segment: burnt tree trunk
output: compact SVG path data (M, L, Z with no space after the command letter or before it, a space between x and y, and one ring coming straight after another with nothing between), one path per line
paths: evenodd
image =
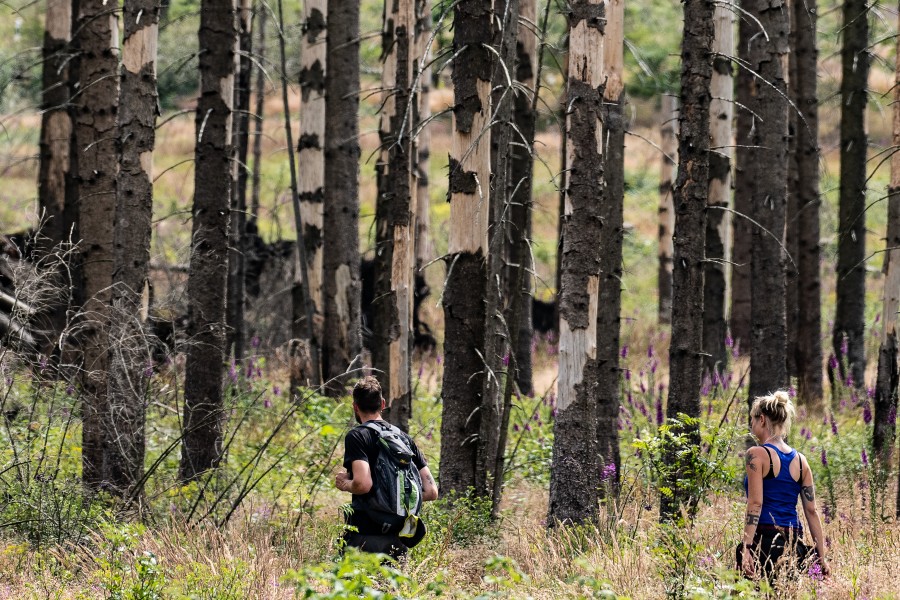
M329 183L324 189L324 232L332 232L324 236L323 284L324 328L329 334L323 337L322 369L325 380L334 380L328 386L329 393L341 393L345 382L341 375L352 366L361 366L360 291L358 226L359 214L359 159L360 155L358 117L360 83L359 68L359 3L342 0L327 0L328 28L327 43L328 69L326 77L324 180Z
M749 46L755 36L762 36L757 23L744 14L738 20L738 38L737 53L739 66L736 77L736 131L734 201L734 212L732 223L732 262L729 323L730 332L736 346L745 355L751 349L751 266L753 225L747 217L752 217L752 200L756 174L751 136L756 118L753 113L758 89L761 84L757 82L749 64ZM756 0L740 0L742 10L752 9Z
M480 409L484 388L484 362L480 354L484 348L485 305L484 296L487 285L487 260L490 193L491 103L492 56L488 47L493 41L492 0L462 0L454 7L454 30L453 49L457 53L452 74L455 103L453 114L449 166L450 236L447 260L448 272L443 298L445 325L445 364L442 385L441 457L440 462L441 489L449 493L463 494L476 485L478 437L481 427Z
M429 64L432 59L431 49L432 37L432 21L430 0L417 0L416 53L416 58L419 64L419 83L417 103L418 113L415 123L417 128L416 147L416 188L415 247L416 262L415 275L417 289L426 286L423 269L432 259L434 251L430 233L430 208L429 185L431 130L429 122L431 118L430 97L432 69Z
M865 302L865 210L867 142L865 115L867 99L867 84L870 60L868 49L868 0L846 0L843 5L842 51L840 151L840 180L836 307L832 341L833 352L839 359L842 378L851 379L854 386L864 386L865 360L864 318ZM846 357L842 351L846 339Z
M816 39L817 23L816 0L792 3L795 25L793 51L797 66L795 79L792 84L794 90L793 99L799 113L795 141L798 185L794 192L797 204L797 253L794 259L797 264L797 326L795 358L798 382L798 397L800 402L813 409L821 409L824 392L822 375L823 359L821 332L820 218L821 200L819 189L820 171L820 156L818 140L817 55Z
M598 384L601 366L597 354L597 336L601 249L601 199L605 197L603 142L606 133L602 126L604 89L606 80L604 67L605 53L597 50L604 48L607 1L603 0L577 0L570 3L566 131L568 149L565 165L567 171L562 234L561 285L559 297L559 350L558 411L554 426L554 440L552 456L548 524L579 524L595 520L598 509L598 476L600 465L598 442Z
M83 397L82 462L84 483L91 488L101 485L104 447L103 425L107 406L107 383L108 360L106 331L112 284L113 240L116 199L117 154L118 66L118 25L114 7L103 0L75 0L73 7L74 25L72 70L77 79L77 93L71 99L74 116L73 157L78 166L74 173L77 194L76 207L78 234L77 239L81 240L76 279L76 304L82 308L76 328L82 351L82 373L81 382Z
M41 229L37 241L40 257L47 257L69 240L72 225L70 215L66 210L66 183L70 175L70 153L72 141L72 120L68 112L69 94L69 46L71 38L72 16L72 0L47 0L42 57L41 119L40 160L38 186L38 204L41 221ZM48 334L44 351L47 355L55 352L58 338L66 326L67 297L51 298L48 314ZM60 269L60 276L66 278L65 270ZM60 283L69 283L64 278Z
M672 312L672 277L673 235L675 216L673 204L673 187L676 168L677 152L677 130L678 118L677 97L667 93L662 95L661 106L662 123L661 128L661 157L659 190L660 198L658 212L659 223L658 232L658 323L670 325Z
M895 152L891 157L891 177L888 192L888 210L886 244L888 251L885 256L887 270L884 284L883 303L883 330L879 351L877 377L875 389L873 441L872 447L879 466L886 475L889 471L895 442L898 401L898 353L897 324L900 307L900 153ZM900 147L900 55L898 53L895 66L895 83L893 92L893 146ZM898 18L898 31L900 31L900 18ZM898 50L900 50L900 39L898 39Z
M714 65L711 83L710 120L710 142L709 163L710 175L705 247L703 336L704 370L710 375L725 371L728 360L726 313L726 261L731 257L727 247L728 229L730 222L731 173L733 104L733 75L731 58L734 54L734 20L735 10L730 0L716 5L715 20Z
M406 431L411 414L411 371L414 247L413 212L415 208L413 173L414 146L412 141L414 108L413 80L415 20L413 0L385 1L382 41L383 65L380 138L381 148L377 171L378 196L376 200L375 299L373 303L372 344L372 363L380 378L388 408L385 419Z
M536 113L534 102L538 87L538 59L536 49L536 34L532 28L536 26L536 0L519 0L519 21L516 45L517 58L515 67L516 79L524 89L516 90L513 101L513 120L515 127L510 146L510 171L509 184L511 191L507 233L509 248L506 281L506 294L511 308L514 304L512 295L519 294L518 311L506 310L506 321L509 328L518 330L516 347L511 349L515 356L515 379L520 392L529 396L534 393L531 349L533 334L532 317L533 281L530 242L532 233L533 147L535 132Z
M238 36L234 0L202 0L200 12L199 47L204 49L199 58L201 89L196 114L195 189L194 193L191 256L187 288L189 341L185 371L184 427L180 474L181 480L192 480L208 470L218 466L222 456L223 393L228 245L233 151L231 133L235 67Z
M683 414L692 417L700 417L700 391L702 374L704 261L707 203L710 185L710 91L715 59L713 52L715 4L713 0L687 0L684 4L684 32L683 36L679 130L678 174L674 190L675 224L674 234L672 332L670 351L670 386L666 414L671 419ZM684 477L691 477L692 464L682 463L666 484L673 492L672 496L661 496L660 515L662 520L676 520L681 505L693 507L699 499L693 497L679 484ZM699 431L696 425L683 423L674 429L699 443Z
M300 74L301 102L299 118L300 134L297 146L299 176L298 188L306 261L306 269L312 314L312 323L307 323L302 299L300 273L295 273L292 297L293 311L291 357L291 390L295 393L298 386L305 385L310 374L304 372L300 365L304 363L300 339L317 351L322 347L323 301L323 250L325 159L324 147L326 118L325 83L327 58L326 41L327 0L312 0L304 3L304 24L301 42L301 56L302 64ZM317 383L322 375L314 373L311 379Z
M246 340L245 307L246 250L247 220L247 190L248 176L247 161L249 146L250 95L252 83L252 0L238 0L239 48L238 69L234 94L233 140L232 144L236 151L233 172L231 207L227 311L228 339L227 346L233 354L235 361L239 361L244 357Z
M114 494L132 496L139 491L135 488L143 477L145 450L145 400L152 360L144 325L146 318L142 305L142 294L148 284L152 225L153 191L152 156L155 144L155 124L158 113L158 99L156 69L160 0L125 0L123 11L124 30L119 109L120 170L118 174L113 263L112 315L109 333L109 390L104 452L104 483Z
M786 367L785 264L784 239L787 187L788 105L786 101L789 42L789 15L784 9L782 0L756 0L749 5L767 36L758 35L750 43L750 67L762 81L756 83L756 101L752 106L759 118L753 130L750 158L757 170L752 196L751 215L758 225L753 228L753 248L751 262L751 371L748 400L788 385L789 379Z
M254 117L253 152L253 164L251 182L251 196L248 214L250 222L254 227L260 211L260 194L262 143L264 118L264 108L266 77L264 68L258 68L257 72L254 92L256 97ZM266 25L268 13L266 7L257 4L257 19L258 39L255 54L260 65L266 64Z
M624 112L625 102L623 54L624 50L624 0L607 0L607 6L603 71L605 81L602 119L605 145L603 151L605 185L599 213L602 229L599 260L600 280L597 319L597 382L596 386L598 419L597 439L601 470L597 474L599 482L605 469L608 475L609 465L615 465L615 477L609 483L617 482L621 467L619 444L619 416L621 383L620 356L620 320L622 296L625 174L624 167L626 126ZM601 485L601 497L609 487Z

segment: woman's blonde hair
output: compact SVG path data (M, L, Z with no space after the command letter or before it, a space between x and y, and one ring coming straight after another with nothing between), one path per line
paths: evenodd
M750 410L751 417L756 417L763 415L771 422L773 435L788 435L792 421L795 415L795 408L791 399L787 391L779 390L769 395L756 397Z

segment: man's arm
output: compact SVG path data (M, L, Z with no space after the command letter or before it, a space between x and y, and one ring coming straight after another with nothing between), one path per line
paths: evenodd
M433 501L438 499L439 492L435 480L428 467L426 466L419 470L419 472L423 486L423 501Z
M345 470L340 471L335 477L335 484L338 489L342 491L357 495L366 494L371 490L373 484L371 474L370 466L368 462L364 460L355 460L351 463L352 475L352 480Z

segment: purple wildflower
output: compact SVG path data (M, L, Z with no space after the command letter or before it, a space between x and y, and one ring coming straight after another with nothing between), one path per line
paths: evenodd
M631 379L631 372L629 369L625 369L624 371L624 375L625 381L630 381Z
M260 339L258 335L254 335L251 340L251 344L252 348L257 349L260 345Z
M881 314L879 313L877 313L875 318L874 320L874 324L878 324L881 318Z
M875 395L875 388L873 387L868 387L866 390L866 394L867 398L872 399L874 399Z
M442 357L441 355L437 355L435 360L438 365L441 365L442 363Z
M650 372L651 374L655 374L658 367L658 363L655 359L651 361L650 366Z
M235 361L232 361L229 366L228 375L232 382L232 384L237 384L238 378L238 373Z
M653 358L654 354L654 349L653 344L649 344L648 346L647 353L647 357L649 358Z
M48 364L48 359L46 355L41 354L39 364L40 371L42 372L47 368Z
M833 435L838 435L838 431L836 423L833 416L832 416L830 420L831 430Z
M516 432L520 431L520 428L518 424L514 424L513 429L514 432Z
M65 390L66 394L67 395L71 396L74 392L74 388L70 383L66 388Z
M871 423L873 417L871 408L870 403L866 401L863 407L863 419L865 424L867 425Z
M822 448L821 453L821 462L823 466L827 467L828 465L827 453L825 448Z
M613 461L603 467L600 477L601 481L606 481L614 478L616 474L616 465Z
M829 355L828 363L829 369L833 370L838 368L838 361L835 355L833 353Z
M661 426L664 421L664 417L662 401L661 395L656 402L656 422L657 426Z
M270 399L268 398L267 397L264 401L263 405L265 409L271 408L272 404Z
M811 579L817 581L824 581L824 574L820 564L817 562L815 562L809 566L807 575Z
M510 355L511 354L507 353L503 356L502 360L502 364L504 367L508 367L510 360Z
M642 394L646 393L647 389L642 379L640 382L640 389Z
M896 407L892 406L889 412L887 421L889 425L895 425L896 421Z
M143 372L144 377L148 378L152 376L153 374L153 366L152 362L148 362Z
M812 434L811 430L807 430L805 436L806 440L811 440L812 436Z
M280 386L276 385L274 386L273 387L273 394L276 396L280 396L281 394L281 390Z
M727 348L732 348L734 345L734 341L730 334L726 334L725 340L725 344Z
M864 467L868 467L869 462L866 450L863 448L861 451L861 460Z
M622 359L627 358L628 352L628 345L626 344L627 345L623 345L620 351L620 355Z
M792 385L788 388L788 393L789 397L793 399L796 398L797 392L796 388Z

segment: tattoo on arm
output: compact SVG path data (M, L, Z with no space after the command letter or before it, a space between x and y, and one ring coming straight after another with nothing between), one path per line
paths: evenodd
M746 465L748 469L756 472L757 468L753 461L755 457L753 455L749 450L746 455Z
M429 472L426 476L427 481L431 487L437 487L433 475Z
M815 497L814 488L813 484L808 486L802 486L801 491L803 498L806 502L814 502Z
M746 518L746 522L745 520L746 525L758 525L760 516L757 514L747 513Z

